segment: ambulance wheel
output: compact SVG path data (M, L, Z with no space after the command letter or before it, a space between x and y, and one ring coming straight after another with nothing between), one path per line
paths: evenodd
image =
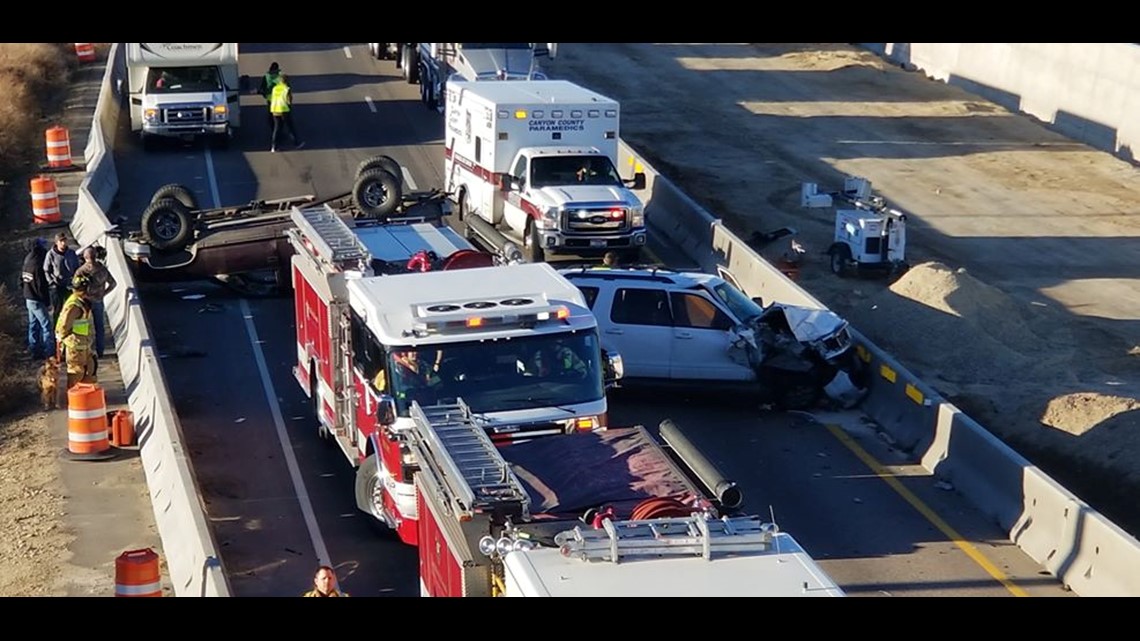
M190 210L198 209L196 198L188 188L181 184L173 183L164 185L157 189L149 202L153 203L166 198L173 198Z
M532 263L539 263L545 261L545 253L541 245L542 239L537 228L533 223L529 223L527 231L524 235L524 243L523 254L526 261Z
M835 243L830 247L828 252L830 256L830 267L833 274L843 277L849 274L849 263L852 258L850 247L842 243Z
M182 249L189 243L193 232L190 211L180 202L172 198L163 198L150 204L142 214L141 224L145 235L151 247L156 250L163 251L176 251Z
M393 214L402 200L401 183L393 174L377 166L361 173L355 180L352 192L352 197L362 215L371 218L383 219Z
M355 174L358 178L362 173L370 169L379 167L387 171L398 178L403 175L402 169L399 163L394 159L386 155L377 155L366 159L359 164Z
M379 523L383 523L384 510L383 505L383 483L379 473L377 454L373 453L360 463L356 471L355 492L357 507L371 516Z

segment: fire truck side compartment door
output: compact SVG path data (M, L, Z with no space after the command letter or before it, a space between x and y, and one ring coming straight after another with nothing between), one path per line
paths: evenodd
M424 596L491 596L490 577L490 559L477 552L477 547L467 540L458 521L439 500L441 489L429 473L421 471L414 476L418 513L418 543L421 590ZM475 527L475 523L486 523L486 517L476 517L469 527ZM489 532L476 532L480 536Z

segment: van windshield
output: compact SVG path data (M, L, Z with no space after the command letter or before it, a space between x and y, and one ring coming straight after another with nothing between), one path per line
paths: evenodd
M153 67L149 69L147 79L148 93L161 93L166 94L215 92L224 90L217 66L197 66L195 67L169 67L163 68Z

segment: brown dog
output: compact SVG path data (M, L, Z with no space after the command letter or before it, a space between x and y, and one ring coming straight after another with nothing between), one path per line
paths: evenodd
M57 406L57 398L59 371L59 364L54 355L45 360L41 368L39 378L39 383L41 394L41 402L45 410L55 409Z

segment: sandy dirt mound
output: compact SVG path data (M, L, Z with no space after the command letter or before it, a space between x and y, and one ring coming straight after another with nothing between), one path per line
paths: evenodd
M1140 403L1112 386L1113 376L1097 369L1098 355L1076 347L1074 333L1081 329L1061 325L1051 309L1026 304L973 277L964 269L955 270L935 261L916 265L887 288L867 298L848 313L849 320L890 353L908 355L904 364L921 378L936 386L943 395L990 416L974 416L1002 435L1034 440L1051 428L1072 435L1082 435L1108 420L1140 407ZM1081 449L1098 449L1097 443L1082 443Z

